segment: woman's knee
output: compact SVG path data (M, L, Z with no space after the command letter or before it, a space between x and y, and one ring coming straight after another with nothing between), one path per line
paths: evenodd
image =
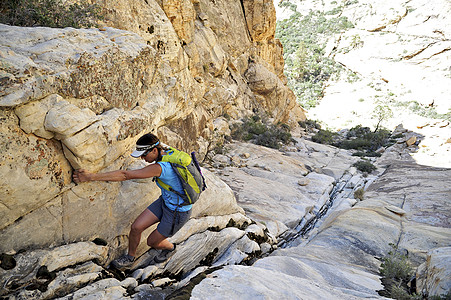
M156 248L160 248L160 244L166 239L166 237L162 235L156 230L154 230L149 236L147 239L147 244L149 247Z
M141 234L146 228L147 227L143 227L143 226L140 222L136 221L132 223L131 228L131 232L137 234L137 233Z
M142 233L143 231L159 221L158 217L153 213L150 210L146 209L146 210L142 212L140 216L132 223L131 228L131 233Z

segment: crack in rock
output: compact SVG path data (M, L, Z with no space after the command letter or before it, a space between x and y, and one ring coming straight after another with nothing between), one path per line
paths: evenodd
M408 11L406 8L405 11L403 15L401 15L394 19L389 21L388 24L385 24L373 29L370 29L367 31L372 32L378 32L384 29L390 25L395 25L399 23L403 19L407 16L408 12Z

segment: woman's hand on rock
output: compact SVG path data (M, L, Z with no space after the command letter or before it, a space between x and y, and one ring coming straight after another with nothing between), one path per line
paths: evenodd
M79 183L90 181L90 177L91 173L83 169L78 169L80 170L74 170L73 175L73 181L78 184Z

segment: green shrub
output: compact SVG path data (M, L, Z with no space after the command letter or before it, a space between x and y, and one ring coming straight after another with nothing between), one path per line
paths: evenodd
M360 150L353 154L354 156L365 157L380 157L381 153L374 152L381 147L386 147L390 146L396 142L391 136L391 132L385 129L381 129L376 132L372 132L370 128L359 125L347 131L346 136L343 136L329 130L325 130L321 129L312 137L312 141L319 143L332 145L344 149L351 149ZM314 127L317 123L314 121L307 120L303 122L299 122L300 126L307 129L316 128L320 128L320 126Z
M451 300L451 290L449 291L445 294L439 295L430 296L429 295L428 300Z
M5 0L0 3L0 11L2 12L0 16L0 23L16 26L33 27L37 26L66 28L71 27L77 28L94 26L96 22L102 18L100 14L100 7L96 4L90 4L84 0L68 5L61 0Z
M390 107L386 104L379 104L374 108L371 118L376 119L377 123L375 127L375 132L377 132L382 122L387 120L393 117L393 113Z
M286 0L283 0L279 2L278 6L282 8L289 8L293 11L296 11L297 6L294 4Z
M345 140L338 143L337 146L344 149L353 149L360 150L367 149L373 146L372 142L369 140L361 138L357 138L355 139L349 140Z
M359 199L361 202L364 198L365 190L362 188L360 188L354 191L354 197L355 199Z
M309 129L315 128L316 129L321 129L321 125L315 120L311 120L307 119L304 121L298 121L298 123L302 128Z
M357 162L352 165L357 168L359 171L370 174L372 172L377 168L370 162L366 160L361 160Z
M250 141L256 144L276 149L279 149L282 144L288 144L292 139L289 126L285 124L280 124L276 125L261 121L263 120L257 115L250 117L245 117L242 124L236 124L232 125L231 129L232 133L231 134L233 138L239 140Z
M418 115L421 116L434 119L442 119L446 120L451 121L451 108L448 113L441 114L437 112L433 106L424 106L420 105L417 101L409 101L407 102L396 102L393 104L397 107L406 108Z
M402 300L419 300L423 299L423 296L410 291L409 285L415 273L414 269L408 259L407 255L401 254L394 244L390 244L392 250L382 259L382 263L379 270L385 289L386 290L378 291L381 295L395 299Z
M368 127L364 127L361 125L357 125L349 130L347 134L348 139L349 138L354 137L362 137L366 135L367 134L371 133L371 129Z
M383 261L380 267L380 273L383 277L393 279L397 281L402 280L409 283L411 277L413 273L413 269L406 255L401 254L394 245L390 245L392 246L392 250L388 252L387 256L383 258Z
M392 285L390 289L390 294L391 298L399 300L421 300L424 298L420 295L414 294L409 294L407 290L403 287L402 286Z
M370 154L378 149L383 146L385 147L390 145L390 138L391 132L385 129L381 129L376 132L372 132L369 127L363 127L359 125L350 129L347 135L347 139L337 143L336 146L345 149L354 149L362 151L365 150L369 155L365 156L380 156L377 154Z
M325 130L321 129L312 137L312 141L317 143L326 144L333 144L334 142L334 140L337 135L337 134L329 130Z
M378 153L373 151L365 152L360 151L353 153L352 156L365 157L380 157L381 155L381 153Z

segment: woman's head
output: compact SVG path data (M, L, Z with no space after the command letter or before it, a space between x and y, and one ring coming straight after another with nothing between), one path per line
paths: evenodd
M157 148L158 154L158 156L157 161L161 160L161 154L162 146L158 138L158 137L151 133L148 133L140 137L136 143L136 150L130 155L133 157L138 158L146 155L155 148Z

